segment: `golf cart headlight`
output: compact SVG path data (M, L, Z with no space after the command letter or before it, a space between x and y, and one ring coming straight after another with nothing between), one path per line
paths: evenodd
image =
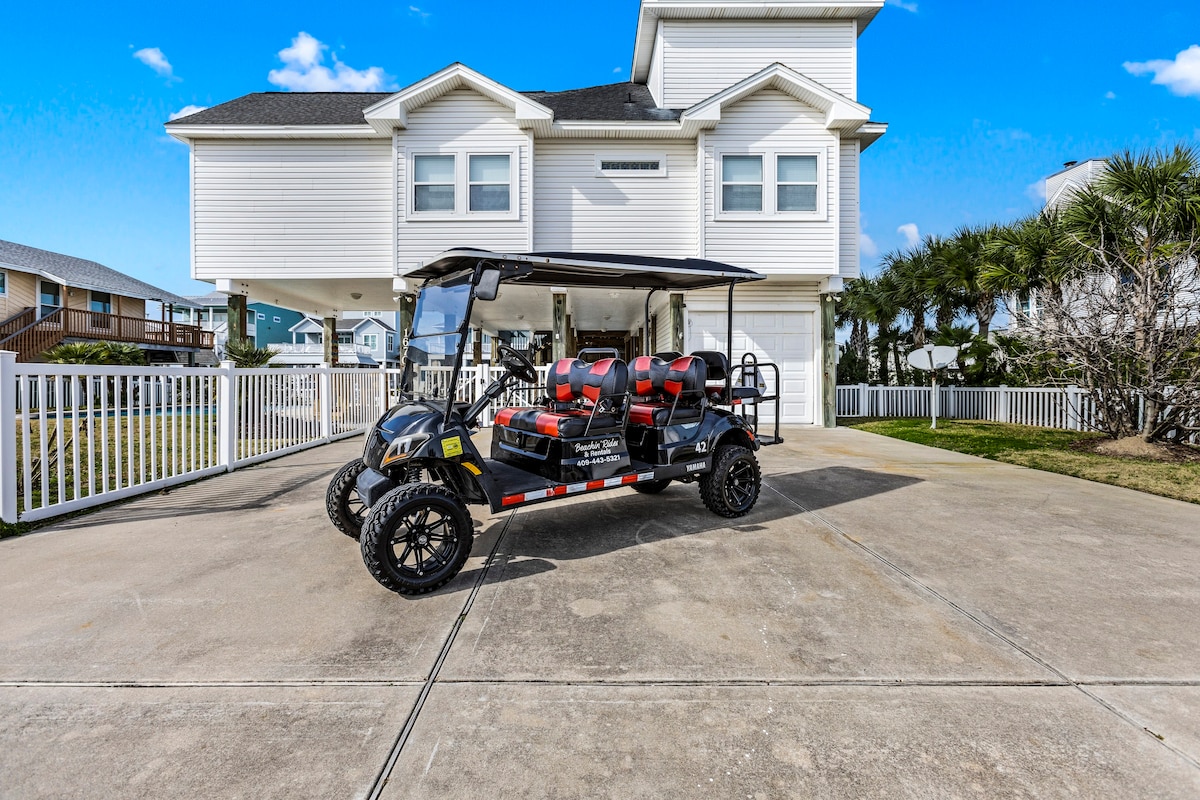
M427 434L415 434L397 438L390 444L381 462L381 466L386 466L392 463L406 459L431 437Z

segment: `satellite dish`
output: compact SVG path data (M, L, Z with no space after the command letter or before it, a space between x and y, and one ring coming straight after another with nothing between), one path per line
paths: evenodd
M929 371L943 369L956 361L959 352L957 347L947 346L938 346L927 344L908 353L907 360L910 365L918 369Z

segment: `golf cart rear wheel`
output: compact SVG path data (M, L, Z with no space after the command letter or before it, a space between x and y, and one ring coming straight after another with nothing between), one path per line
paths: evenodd
M727 444L719 446L715 451L712 470L699 479L701 497L706 507L715 514L729 518L741 517L750 511L757 501L761 488L761 472L753 452L745 447Z
M328 486L326 496L326 508L329 517L336 529L358 541L367 511L366 505L358 495L356 484L357 478L366 469L366 465L360 458L346 464L337 471Z
M467 506L449 489L428 483L404 484L385 494L371 509L364 524L360 542L363 558L368 569L380 584L392 591L408 595L422 594L443 586L461 570L472 550L473 528Z
M651 495L660 493L666 489L672 482L669 478L662 480L642 482L632 484L632 488L637 492L644 494Z

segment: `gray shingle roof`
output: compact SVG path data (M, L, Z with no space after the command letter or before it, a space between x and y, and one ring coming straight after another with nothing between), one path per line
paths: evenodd
M265 92L249 94L168 123L168 127L187 125L279 125L366 125L362 112L393 93ZM650 120L678 121L682 110L657 108L647 86L631 83L617 83L608 85L556 92L522 92L529 98L552 109L557 120L635 121Z
M552 109L557 120L586 120L609 121L615 120L654 121L677 121L683 110L658 108L648 88L644 85L632 83L618 83L606 85L558 92L523 92L526 96Z
M198 307L194 303L182 297L144 282L95 262L31 247L8 241L0 240L0 267L7 266L20 270L48 275L64 281L70 287L93 289L129 297L163 302L185 307Z

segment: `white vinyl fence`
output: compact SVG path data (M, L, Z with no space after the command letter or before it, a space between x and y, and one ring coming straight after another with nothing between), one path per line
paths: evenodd
M1021 388L1009 387L962 387L947 386L938 388L938 417L967 420L984 420L1070 430L1089 430L1094 428L1095 410L1093 402L1086 392L1074 386ZM866 384L837 386L837 415L842 417L931 417L932 390L928 387L873 386Z
M111 367L17 363L13 353L0 352L0 520L10 522L39 520L231 470L360 433L369 428L397 396L401 375L399 370L340 368L236 369L227 361L218 368L147 367ZM543 395L547 367L541 367L538 385L519 384L485 408L480 423L489 426L498 407L530 406ZM455 395L460 402L472 403L503 369L483 365L463 368ZM449 367L422 367L414 387L419 394L443 395L452 373Z

